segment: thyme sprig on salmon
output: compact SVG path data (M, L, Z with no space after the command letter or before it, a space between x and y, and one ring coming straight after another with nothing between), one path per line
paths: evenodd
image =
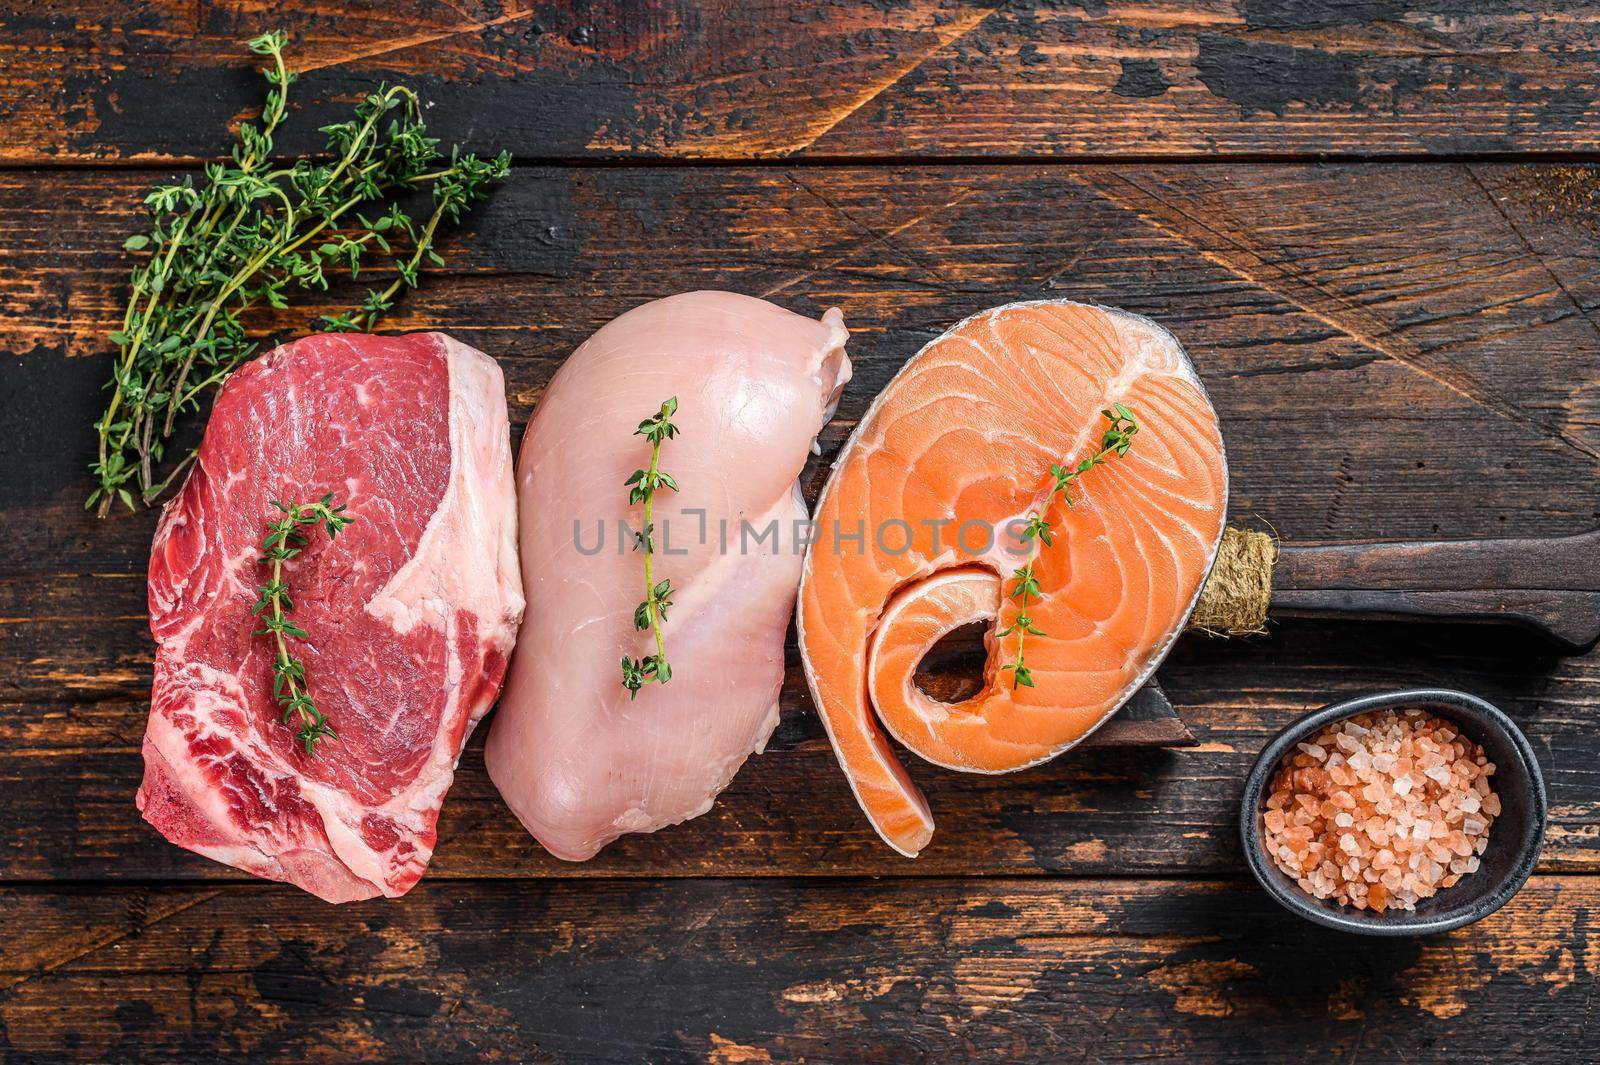
M670 681L673 672L665 654L661 622L666 621L673 591L669 578L656 583L654 576L653 506L656 493L662 489L679 491L676 481L660 467L663 442L677 436L678 428L670 421L678 406L676 396L665 400L656 414L640 422L635 434L645 437L652 446L648 468L636 470L624 484L630 488L630 505L644 504L642 528L634 538L634 547L644 553L645 597L635 609L634 622L636 630L653 632L656 653L636 659L624 655L621 662L623 685L634 699L644 685L652 681L663 683Z
M1024 647L1027 634L1047 635L1035 626L1034 620L1027 612L1029 602L1040 598L1038 582L1031 562L1013 571L1015 580L1010 596L1013 600L1020 600L1020 609L1012 624L1001 631L998 635L1005 637L1015 632L1018 636L1016 660L1003 666L1002 671L1013 671L1013 688L1034 686L1031 673L1024 663Z
M259 598L252 610L264 626L255 636L271 635L275 642L274 673L274 696L286 725L298 717L300 726L297 735L308 757L314 757L316 745L322 740L339 738L311 697L306 685L304 662L289 652L286 636L306 640L310 634L289 618L293 605L283 573L284 564L301 553L308 541L303 529L323 525L331 542L355 517L345 513L346 505L335 505L331 492L311 504L271 500L271 505L282 513L282 517L270 522L259 564L271 566L269 581L258 588Z
M1052 546L1052 525L1043 515L1058 494L1068 506L1075 505L1070 490L1074 481L1111 457L1126 455L1140 426L1132 411L1121 403L1114 403L1112 408L1101 411L1109 424L1101 439L1100 449L1074 466L1051 464L1050 472L1055 484L1040 510L1029 515L1020 534L1021 544L1027 544L1037 539L1046 547ZM1017 635L1016 659L1000 668L1013 674L1013 689L1035 686L1031 673L1025 664L1024 651L1027 634L1046 635L1036 627L1028 609L1030 602L1040 599L1040 590L1034 571L1034 560L1013 571L1014 582L1008 597L1019 602L1019 611L1011 624L997 634L1003 638L1013 633Z

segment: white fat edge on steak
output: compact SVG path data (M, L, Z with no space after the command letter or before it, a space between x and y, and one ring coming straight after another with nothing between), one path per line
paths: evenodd
M494 360L441 334L430 334L444 346L448 366L452 465L445 494L425 528L413 555L366 604L366 611L404 635L424 620L442 629L441 606L448 601L454 610L467 609L476 615L479 638L509 655L524 606L519 564L516 511L502 373ZM494 568L461 564L460 543L480 544L494 551Z

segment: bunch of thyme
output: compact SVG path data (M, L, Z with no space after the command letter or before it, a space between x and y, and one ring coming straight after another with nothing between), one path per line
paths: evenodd
M433 245L439 224L457 220L510 170L507 153L487 160L452 149L447 158L426 131L417 94L404 86L382 87L358 103L352 120L322 127L329 160L273 163L274 136L286 115L288 88L297 75L284 64L285 34L271 31L249 42L250 50L270 60L263 74L270 88L260 118L243 124L229 161L206 165L201 185L192 178L154 188L145 198L150 230L127 239L125 250L146 254L131 273L131 292L120 328L109 337L118 347L107 408L96 424L99 454L91 467L99 482L87 501L102 517L116 498L129 507L154 501L193 460L193 451L164 468L167 445L181 414L200 410L204 396L258 348L241 323L242 312L261 305L284 310L293 290L326 290L330 271L346 270L355 278L372 248L390 257L395 280L370 292L358 309L323 319L329 330L369 330L404 290L417 286L423 261L443 265ZM431 190L432 212L424 222L384 199L423 189Z
M1023 544L1038 540L1047 547L1053 544L1051 523L1043 515L1058 493L1069 507L1074 504L1070 490L1075 479L1112 457L1126 455L1140 426L1133 412L1121 403L1116 403L1101 412L1109 423L1097 451L1073 467L1052 463L1050 472L1055 484L1040 510L1028 516L1020 537ZM1016 659L1000 668L1013 673L1013 690L1023 686L1033 687L1034 683L1024 658L1025 639L1028 634L1043 636L1028 611L1029 602L1042 599L1034 570L1034 560L1013 571L1014 582L1009 597L1019 602L1019 611L1011 624L997 633L1000 638L1017 633Z
M662 444L676 436L679 429L670 421L678 406L676 396L664 401L656 414L640 423L635 434L644 436L652 446L649 467L634 472L624 484L630 488L629 504L644 506L642 528L635 538L635 548L644 552L645 597L635 610L634 623L638 631L653 631L656 653L637 659L624 656L621 663L622 682L633 700L645 684L654 681L665 683L671 679L672 671L665 655L661 622L666 621L673 591L669 578L655 583L653 564L653 501L659 489L679 490L676 481L660 468Z
M253 635L273 635L276 647L274 662L274 697L282 712L282 720L287 725L298 716L300 726L297 736L308 757L314 757L318 741L339 738L315 704L307 689L303 662L289 652L285 637L308 639L308 633L288 618L293 606L283 574L283 564L298 555L308 543L302 527L323 525L331 542L355 518L345 514L345 505L335 506L331 492L312 504L270 502L283 516L269 523L260 564L272 566L268 582L258 588L259 598L252 610L264 626Z

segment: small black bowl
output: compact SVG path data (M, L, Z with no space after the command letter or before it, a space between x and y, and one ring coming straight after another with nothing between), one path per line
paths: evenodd
M1523 886L1534 868L1543 840L1547 813L1544 784L1539 764L1525 736L1502 711L1477 696L1443 688L1380 693L1332 705L1304 716L1280 732L1260 754L1246 782L1240 813L1240 830L1246 861L1254 876L1275 900L1299 915L1324 926L1365 935L1404 936L1448 931L1477 921L1499 909ZM1331 722L1366 712L1411 707L1428 711L1456 723L1466 737L1480 744L1497 769L1490 782L1503 808L1494 820L1479 869L1408 911L1393 909L1381 915L1310 896L1275 865L1261 841L1266 788L1281 761L1298 743Z

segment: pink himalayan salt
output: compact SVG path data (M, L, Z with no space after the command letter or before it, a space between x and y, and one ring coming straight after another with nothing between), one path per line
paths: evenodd
M1312 896L1382 913L1391 908L1414 910L1417 902L1477 871L1499 803L1488 782L1495 770L1480 746L1460 734L1452 723L1417 709L1368 713L1328 725L1283 760L1269 787L1263 819L1265 848L1275 864Z

